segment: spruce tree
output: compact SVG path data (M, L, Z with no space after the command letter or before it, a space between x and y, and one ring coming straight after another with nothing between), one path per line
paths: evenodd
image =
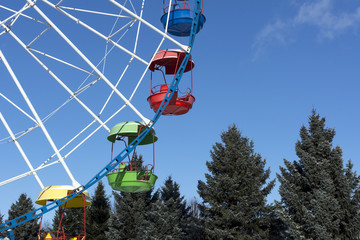
M266 204L266 198L274 186L275 179L267 183L271 169L264 169L266 161L262 159L261 155L254 152L254 144L247 137L243 137L235 125L231 125L226 132L221 133L222 143L216 143L213 147L211 154L212 161L207 161L206 164L210 173L205 174L206 182L199 181L198 186L198 192L203 201L205 224L205 235L207 239L268 239L269 233L269 216L270 208Z
M94 240L101 240L106 239L105 233L108 229L108 220L110 217L111 208L109 198L106 196L103 183L99 181L94 195L91 199L92 204L89 208L87 212L87 238Z
M203 233L203 226L202 226L198 210L198 204L196 200L194 200L189 204L184 200L184 196L181 196L180 192L180 188L179 184L172 180L170 175L165 181L164 186L161 187L160 192L161 199L163 206L162 211L167 213L167 217L173 216L172 219L176 219L178 223L179 227L181 231L176 234L174 229L174 234L171 235L172 237L177 236L181 237L181 239L187 239L191 240L198 239L202 239ZM177 219L176 216L180 217Z
M282 174L278 174L278 178L281 184L279 190L281 197L278 209L279 216L289 229L291 235L296 239L354 239L358 236L360 227L359 216L360 210L359 199L360 195L359 182L359 177L352 170L352 165L350 161L345 169L343 165L342 150L338 145L334 149L332 145L336 130L325 127L325 118L321 118L313 109L312 114L309 118L309 127L302 126L300 130L300 139L296 144L295 151L300 160L291 162L284 159L285 167L280 168Z
M154 240L159 239L184 239L184 233L182 230L180 221L181 217L180 210L175 208L173 212L167 211L169 210L168 206L164 204L161 200L159 200L153 204L151 210L147 214L146 227L144 232L148 239ZM167 203L173 205L174 205L174 200L172 199Z
M148 212L146 234L152 237L150 239L184 239L185 237L186 231L189 227L189 209L186 205L186 202L180 193L179 185L169 176L165 181L165 185L161 187L160 192L160 199L153 205L151 210Z
M147 192L143 193L130 193L122 192L118 193L113 190L114 200L114 208L109 220L108 227L110 228L106 232L106 239L112 239L116 240L125 239L148 239L149 235L145 234L146 223L148 213L151 209L153 204L157 202L159 195L157 191L152 195L152 191Z
M8 212L8 220L12 220L13 219L29 212L35 210L32 200L24 193L22 193L16 203L12 204ZM37 237L39 229L38 219L34 219L26 223L20 225L14 228L13 229L15 236L16 239L21 240L33 239L37 239Z

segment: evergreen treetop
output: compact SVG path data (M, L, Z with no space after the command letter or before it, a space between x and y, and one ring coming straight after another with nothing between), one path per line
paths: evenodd
M147 215L147 221L146 234L152 239L187 239L193 235L191 231L189 209L186 205L184 198L180 193L180 188L178 184L172 180L170 175L165 181L164 185L160 189L160 197L158 201L154 204L150 210Z
M171 176L169 176L165 181L163 186L161 187L160 192L160 198L164 204L173 209L173 210L178 209L180 210L182 215L184 215L188 214L189 210L187 206L185 199L184 201L184 196L181 196L180 191L180 187L178 183L174 182ZM172 200L171 202L169 201Z
M231 125L227 131L221 134L222 143L216 143L213 147L211 154L212 161L207 161L206 164L210 173L205 174L206 182L199 181L198 186L198 192L204 203L205 229L205 233L208 238L215 239L264 239L268 238L269 218L269 208L266 204L266 198L274 186L275 179L267 183L270 173L270 169L265 169L266 161L262 159L261 155L254 152L254 144L247 137L243 137L235 125Z
M325 127L325 118L321 118L314 109L309 119L309 127L302 126L300 130L300 139L296 144L295 149L299 160L291 162L284 159L285 167L280 168L281 174L278 174L278 178L281 184L279 190L281 197L281 206L279 211L279 215L284 222L289 228L291 235L296 239L353 239L357 236L359 227L359 177L353 172L351 163L350 162L344 170L342 155L342 151L339 146L333 147L332 144L335 133L334 129Z
M106 196L105 190L102 181L99 182L95 190L94 196L91 199L92 205L89 207L87 217L87 236L89 239L98 240L106 239L105 232L108 231L108 220L110 216L111 209L109 197Z
M27 213L35 210L32 200L24 193L22 193L16 202L12 204L8 212L8 220L11 220ZM18 226L13 229L14 233L16 239L22 240L31 239L37 239L38 231L39 233L39 228L38 219L33 219L33 220Z

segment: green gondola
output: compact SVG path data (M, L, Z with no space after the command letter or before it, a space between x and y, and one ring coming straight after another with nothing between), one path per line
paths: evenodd
M153 186L154 186L156 181L158 177L152 173L152 170L147 171L143 172L134 171L130 171L126 169L126 164L121 164L118 171L113 172L107 175L107 178L110 186L115 190L125 192L145 192L150 191Z
M114 169L111 173L107 174L108 183L112 188L114 190L125 192L130 192L134 193L139 192L145 192L149 191L153 188L158 177L154 173L153 166L148 170L141 169L137 171L136 166L131 166L131 162L129 162L128 165L124 163L120 164L118 169ZM128 144L132 144L130 143L141 134L141 132L145 130L146 126L139 122L131 121L116 124L110 131L110 133L107 138L109 141L113 143L118 140L128 137ZM153 144L158 139L153 128L144 138L139 144L140 145Z

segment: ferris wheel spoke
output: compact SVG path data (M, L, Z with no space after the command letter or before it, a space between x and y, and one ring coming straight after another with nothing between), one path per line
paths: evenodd
M77 145L64 156L64 158L66 158L79 147L83 144L92 136L99 130L100 130L102 126L101 125L99 126L92 132L87 136ZM105 124L117 115L122 109L126 107L126 105L124 105L120 108L113 114L107 119L104 121L104 125Z
M126 66L118 80L114 86L115 89L117 89L117 87L125 74L133 59L134 58L131 58L128 63L127 66ZM113 95L115 91L113 90L112 90L104 104L101 110L100 111L99 115L103 114L102 113L105 109L110 100ZM131 98L128 100L131 101ZM127 104L123 105L126 106L126 105Z
M133 56L132 56L126 66L119 78L114 87L117 89L118 86L120 82L123 78L129 67L134 58ZM105 108L109 102L115 91L113 90L112 90L100 111L99 115L101 115ZM141 22L139 22L137 34L133 52L135 55L136 51L138 42L138 39L140 27ZM108 45L106 45L104 60L106 57L109 53L115 46L113 45L111 49L110 49L108 53L107 50ZM113 35L112 33L116 24L117 20L114 23L112 28L110 32L111 35L109 36L113 36L120 30L116 31ZM105 70L105 59L104 62L103 69L103 73ZM117 40L118 41L124 36L126 32ZM144 5L142 5L142 8L141 13L142 15ZM134 91L135 93L137 89L137 86ZM132 95L129 99L130 102L132 97ZM136 22L135 21L131 23L133 24ZM139 82L141 82L142 78L141 78ZM144 2L144 0L143 0L143 4Z
M0 57L4 63L4 64L6 68L9 72L17 87L27 104L44 134L46 138L55 152L56 152L57 156L66 172L71 180L74 187L76 186L80 186L80 184L76 181L67 165L66 164L51 137L48 132L34 107L31 102L26 93L22 87L15 74L11 68L1 50L0 51Z
M163 37L151 58L151 59L145 69L137 84L132 93L130 97L129 96L129 101L131 101L131 100L135 94L137 90L144 78L151 63L162 45L165 39L165 37Z
M156 54L159 50L163 43L165 39L165 37L164 35L160 42L158 46L152 55L152 56L145 69L137 84L134 89L129 98L129 101L131 101L137 90L143 80L148 69ZM143 4L142 7L143 9L144 5L145 0L143 0ZM132 60L133 59L131 59L127 66L128 67ZM140 29L140 25L141 21L139 21L139 27ZM142 16L142 11L140 17L141 18ZM171 0L170 0L170 4L171 4ZM135 48L134 52L136 50ZM167 28L166 29L167 31Z
M52 26L47 25L47 28L45 29L37 36L27 45L29 47L35 42L48 31L51 27Z
M23 178L34 174L35 173L41 170L56 164L60 163L60 160L58 160L56 161L40 167L38 167L35 169L24 173L19 175L3 181L1 183L0 181L0 186L2 186L10 183Z
M139 21L137 30L136 37L134 45L134 53L136 53L137 47L139 36L141 24L143 22ZM142 18L144 6L145 0L143 0L142 3L140 14L140 18Z
M73 152L83 144L92 136L99 130L100 130L102 126L98 126L96 129L87 136L79 143L65 155L64 154L64 159L65 159ZM36 171L40 170L44 168L52 165L59 162L48 163L55 155L54 153L53 155L38 167L34 170ZM60 151L62 150L68 145L76 138L85 130L89 127L95 122L93 121L82 131L78 134L71 140L60 149ZM119 113L125 106L125 105L119 109L105 121L103 122L106 123L109 121ZM0 185L1 187L1 183Z
M57 8L71 10L79 12L83 12L95 14L99 15L103 15L107 16L123 18L134 19L128 16L118 14L114 14L103 12L89 10L76 8L63 6L57 5L55 5Z
M31 7L27 4L24 6L27 8L23 9L22 9L18 11L16 11L10 8L6 7L2 5L0 5L0 8L4 9L11 12L16 13L11 17L6 19L10 19L12 18L16 15L20 15L31 20L33 20L40 23L45 24L47 24L39 20L28 15L21 13L24 11L29 8ZM8 21L6 20L2 21L4 22Z
M41 0L53 8L59 11L74 21L78 24L84 27L100 37L109 42L115 46L129 55L133 57L146 65L149 64L145 60L141 58L137 55L128 50L127 49L116 42L114 42L111 38L106 36L90 26L79 19L75 17L69 13L58 7L50 2L46 0ZM35 6L38 12L40 9L36 6ZM49 19L45 16L49 21L51 19ZM42 12L43 16L44 18L44 14Z
M56 153L54 153L54 154L41 164L35 169L31 168L31 170L29 171L4 181L0 182L0 186L2 186L10 183L20 179L31 175L36 174L36 172L61 162L59 160L49 163L56 155ZM73 152L85 142L94 134L100 129L101 129L101 126L97 128L84 139L75 147L72 149L65 155L63 157L64 160ZM60 152L65 148L72 142L77 138L87 129L93 124L96 122L94 121L93 121L81 131L62 147L59 149L59 153ZM108 122L112 117L107 120ZM115 116L118 112L116 112Z
M36 168L24 173L4 181L0 182L0 186L2 186L20 179L31 175L36 174L36 172L42 170L46 168L54 165L60 163L60 159L50 163L48 162L56 156L55 152L54 154ZM64 160L73 152L84 143L93 135L99 130L100 130L102 126L99 126L91 133L82 140L77 146L72 149L65 155L63 157ZM86 129L96 122L94 121L81 131L67 143L62 147L59 149L59 153L60 152L74 140L83 133ZM110 120L115 116L117 115L120 110L119 110L113 114L110 118L105 121L105 123Z
M103 64L102 72L105 72L106 62L107 57L110 52L115 48L115 45L111 45L113 46L108 50L108 44L106 44L104 57L101 59L96 67L98 67L102 62ZM131 57L129 61L118 80L115 86L116 89L117 87L127 70L131 63L134 58L135 57ZM101 115L107 104L114 92L113 89L112 91L109 95L109 96L99 114L99 116ZM116 43L122 39L122 38L133 24L136 22L134 21L130 22L129 21L130 26L129 27L117 41ZM116 20L110 32L110 34L112 33L117 21L118 20ZM119 30L113 34L114 36ZM127 26L127 25L128 24L124 25ZM121 30L123 29L122 27ZM135 54L135 49L134 52ZM111 38L110 36L109 38ZM94 73L94 70L93 71Z
M30 133L34 130L39 127L39 125L33 117L32 117L22 109L9 99L1 93L0 94L1 98L2 97L26 116L36 123L36 125L25 130L19 133L16 134L14 134L18 136L16 138L17 140L26 135ZM56 112L57 112L74 98L70 97L63 103L53 111L52 112L42 119L43 123L44 123L49 120L52 116L54 116ZM84 91L92 85L96 83L99 79L96 80L88 84L75 92L76 95L78 95L82 92ZM5 139L0 139L0 143L3 143L1 142ZM101 124L100 127L102 127Z
M103 127L100 125L88 135L79 143L65 155L64 154L64 159L68 158L68 156L83 144L92 136ZM77 138L92 125L96 122L94 121L92 121L92 122L71 139L71 140L58 150L61 151ZM105 124L116 116L122 109L126 107L126 105L124 105L121 107L115 112L107 119L104 121L104 125ZM45 162L41 164L38 168L45 166L55 155L54 153L50 158L48 158Z
M0 24L4 24L10 20L12 21L11 22L11 23L7 25L10 27L14 24L15 21L11 20L14 19L18 17L19 16L24 14L21 13L30 8L29 4L25 4L23 8L22 8L18 11L13 10L9 8L7 8L4 6L0 5L0 7L6 10L13 12L14 14L7 18L2 21L0 21ZM27 17L31 18L32 17L26 16Z
M16 177L10 179L6 181L0 183L0 186L14 181L30 175L36 173L36 171L43 169L61 161L58 160L55 162L48 164L46 163L49 161L56 155L56 153L53 155L36 169L20 175ZM99 126L99 127L90 134L68 153L61 159L65 159L73 152L79 147L102 127L102 125ZM91 123L81 131L66 144L61 148L59 149L59 153L60 152L68 145L80 135L89 127L96 121L94 121ZM126 105L124 105L118 110L109 118L103 123L103 125L110 120L120 112ZM36 128L40 125L36 125L36 126L32 128ZM26 134L31 131L26 131L28 132L23 134ZM3 98L7 99L4 95ZM58 109L62 107L60 105L60 107ZM33 121L36 122L36 120Z
M137 43L139 35L140 26L141 22L139 22L137 34L135 43L134 50L131 52L134 54L130 60L128 65L126 66L129 66L129 65L133 59L134 58L136 58L135 52L136 52ZM131 25L136 22L134 20L130 22L108 37L108 39L112 37L118 32L125 28L127 26L131 24ZM100 112L100 114L101 114L111 97L115 91L113 90L109 96L102 109ZM115 88L117 87L119 83L127 69L127 67L126 67L123 73L119 79L115 86ZM136 91L143 77L143 75L129 100L130 103L132 97ZM141 13L141 17L143 11L144 1L143 1ZM60 9L58 8L63 8L62 6L56 6L57 8L58 11ZM119 46L116 41L116 43L112 45L114 46ZM84 11L89 12L91 11L81 10ZM69 9L71 8L66 7L65 8ZM74 7L73 10L75 10ZM119 38L118 42L120 40ZM149 63L146 64L149 65ZM106 56L105 54L105 56L104 59ZM95 13L94 11L93 13ZM77 21L78 23L78 20Z
M29 50L23 42L9 29L4 25L2 26L6 28L7 28L9 33L25 50L54 78L79 104L95 119L99 122L99 124L103 126L107 131L110 131L110 129L104 124L103 123L97 115L80 100L73 91L70 90L65 83L60 80L60 78L55 75L39 58Z
M123 10L127 13L143 23L159 34L175 44L183 50L187 52L189 52L189 46L184 45L179 42L162 31L158 29L154 26L134 13L129 10L125 7L114 0L108 0L112 3Z
M99 76L95 74L94 75L94 71L90 72L91 71L86 70L75 65L67 62L58 58L55 57L48 54L32 48L28 48L30 51L35 52L43 56L47 57L51 59L59 62L63 64L78 70L87 73L88 75L92 75L98 78L99 80Z
M37 121L22 109L12 101L6 97L6 96L1 93L0 92L0 96L12 105L22 113L30 119L37 124Z
M125 103L128 106L133 110L135 114L139 116L139 117L146 125L150 125L151 121L143 116L131 103L119 90L115 88L115 87L99 69L80 51L70 40L51 20L47 17L45 13L42 12L40 8L35 5L33 7L36 12L51 26L65 41L92 69L102 78L105 82ZM49 1L43 0L44 2L48 2ZM84 103L84 105L82 104L83 107L86 107ZM78 99L79 103L81 103L80 99L79 101ZM91 112L90 108L88 112ZM98 119L95 115L94 117Z
M26 163L32 172L34 169L28 158L22 148L18 141L16 139L10 127L6 121L4 117L0 111L0 119L8 132L10 135L15 144L18 149L18 150L24 159ZM44 186L38 175L37 175L35 171L33 174L36 180L42 189Z
M136 21L136 20L133 19L133 20L129 22L110 35L109 36L108 38L111 39L120 32L127 28L127 30L131 28ZM122 37L124 36L126 32L122 35ZM119 41L115 42L118 43L118 42Z

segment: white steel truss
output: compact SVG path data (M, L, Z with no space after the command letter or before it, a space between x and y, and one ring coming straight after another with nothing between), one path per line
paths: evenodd
M151 125L150 121L139 112L131 102L143 79L153 58L163 44L164 40L168 40L183 50L188 51L190 50L188 46L182 44L167 34L167 23L164 31L159 30L147 21L143 19L143 9L145 0L142 1L141 11L138 15L134 9L130 10L123 5L113 0L109 1L121 10L120 14L115 14L98 11L93 11L84 9L61 6L62 0L56 5L47 0L40 0L44 3L63 14L67 17L94 34L105 40L107 44L112 44L110 51L106 48L104 57L96 66L70 39L39 7L35 0L26 0L26 4L18 11L11 9L0 4L0 8L5 9L13 14L2 21L0 18L0 27L4 28L0 35L7 33L39 64L49 73L52 78L62 86L70 95L69 99L61 106L58 109L74 98L94 119L62 147L58 148L55 144L44 125L47 118L41 119L32 105L20 83L5 58L4 54L0 50L0 57L13 79L31 111L34 117L31 116L0 92L0 96L33 121L35 125L17 137L6 124L4 117L0 115L2 122L10 134L11 143L14 141L31 171L29 171L4 181L0 182L0 186L30 175L34 175L40 186L43 187L42 183L36 174L39 170L61 163L72 182L74 187L79 187L80 185L72 175L65 162L66 158L84 143L100 129L104 129L108 132L111 130L105 125L127 106L131 108L145 124ZM45 52L31 47L36 42L49 30L54 30L92 70L87 70L74 64ZM40 127L55 153L37 167L33 167L18 143L19 138L27 134L38 127ZM72 91L36 54L43 56L70 67L78 70L96 78L95 80L83 87L81 85L77 91ZM108 36L107 36L71 14L67 11L73 11L129 19L129 22L122 27L113 32L114 26ZM77 97L80 93L96 83L101 79L112 89L100 112L96 114L83 102ZM114 85L99 68L101 63L105 66L107 56L113 48L117 48L128 54L130 58L122 73ZM138 42L141 24L144 24L162 37L160 42L153 54L150 61L146 61L137 54ZM22 17L45 25L47 27L28 44L24 43L17 34L12 31L12 27L20 17ZM127 98L118 90L118 86L134 59L138 60L146 66L129 98ZM136 23L138 23L136 36L133 49L129 50L117 43L123 36L116 40L112 39L120 32L132 27ZM105 120L101 120L100 116L104 110L113 94L118 95L125 103L109 117ZM99 124L93 131L84 138L73 148L61 156L61 152L95 123ZM32 9L45 20L39 20L22 12ZM56 156L57 160L51 161ZM171 5L171 0L169 6L169 12ZM56 109L49 117L57 111ZM122 15L123 12L129 15Z

